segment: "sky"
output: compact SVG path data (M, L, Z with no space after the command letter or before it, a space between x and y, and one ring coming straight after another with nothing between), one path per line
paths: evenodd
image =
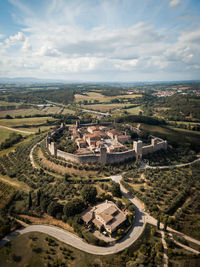
M105 81L110 82L117 81L121 82L146 81L200 80L200 0L33 0L0 0L0 77L31 77L49 79L62 79L68 81Z

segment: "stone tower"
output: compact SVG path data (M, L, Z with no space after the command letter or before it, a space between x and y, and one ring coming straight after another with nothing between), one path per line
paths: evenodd
M142 159L142 151L143 143L140 139L139 141L134 141L133 144L133 148L135 151L136 159Z
M105 147L101 147L100 150L100 163L104 165L106 164L107 160L107 149Z

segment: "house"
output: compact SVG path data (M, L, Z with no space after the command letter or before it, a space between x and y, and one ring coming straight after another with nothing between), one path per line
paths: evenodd
M87 143L85 142L86 141L80 138L77 138L75 142L76 142L76 143L80 150L80 148L86 148L87 147Z
M107 127L103 126L99 126L99 130L105 132L107 129Z
M131 136L129 135L115 135L115 140L118 142L123 144L127 142L131 141Z
M112 139L114 139L116 135L119 136L117 135L122 135L121 132L120 132L115 129L112 129L107 131L107 135Z
M88 226L92 224L92 223L96 225L99 229L103 226L106 230L107 232L112 233L118 229L127 218L125 214L111 201L106 201L100 204L99 204L94 207L87 210L82 214L82 218L86 225Z
M87 129L88 132L92 134L93 134L94 131L98 131L99 130L98 127L94 126L89 126Z

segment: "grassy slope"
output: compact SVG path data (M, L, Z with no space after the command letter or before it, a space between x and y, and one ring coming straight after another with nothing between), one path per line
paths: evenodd
M32 126L39 124L46 123L47 120L51 120L51 121L55 120L50 117L33 117L35 118L30 118L14 119L2 119L0 120L0 124L5 126L12 127L27 125L34 125Z
M5 142L6 137L7 139L12 132L13 134L13 131L11 130L5 129L0 127L0 145L4 140ZM18 132L15 132L21 134L23 136L27 136L27 134Z

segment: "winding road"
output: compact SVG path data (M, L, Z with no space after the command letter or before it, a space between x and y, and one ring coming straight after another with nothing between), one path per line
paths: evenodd
M63 242L79 249L88 253L98 255L107 255L119 252L127 248L132 244L139 238L143 231L145 227L146 223L145 218L145 214L141 210L141 205L138 201L128 194L127 190L121 186L121 190L123 195L131 201L135 206L135 218L134 223L132 227L129 231L126 236L116 243L107 247L100 247L88 244L82 239L75 235L69 232L54 226L40 225L31 225L25 228L15 231L1 240L0 243L0 248L8 242L17 236L27 233L35 231L45 233L54 237ZM119 180L123 177L121 175L109 177L113 180Z
M117 183L119 183L122 194L134 204L135 208L135 218L134 223L132 227L129 231L126 236L116 243L113 244L106 247L102 247L91 245L87 243L82 239L72 233L54 226L42 225L31 225L21 229L17 230L5 237L0 241L0 248L8 242L14 238L20 235L31 232L35 231L44 233L49 235L63 242L79 249L83 251L91 254L100 255L107 255L116 253L121 251L133 244L140 236L143 232L147 222L148 223L155 225L157 224L157 220L144 211L143 204L137 199L132 197L132 195L121 185L120 181L122 177L122 173L117 175L111 176L104 178L106 179L110 178ZM161 231L162 235L162 240L164 248L164 266L168 266L167 247L166 243L164 239L164 233L165 232ZM196 244L200 245L200 241L196 240L174 230L169 228L173 232L179 233L186 239L191 240ZM38 144L38 142L32 149L30 155L30 159L32 164L35 169L36 167L33 160L33 151ZM181 166L181 167L189 165L200 160L200 158L190 163L178 165L173 166ZM169 168L169 166L160 166L161 170L165 167ZM198 252L191 249L191 252L197 253ZM154 168L159 168L157 167L151 167Z

